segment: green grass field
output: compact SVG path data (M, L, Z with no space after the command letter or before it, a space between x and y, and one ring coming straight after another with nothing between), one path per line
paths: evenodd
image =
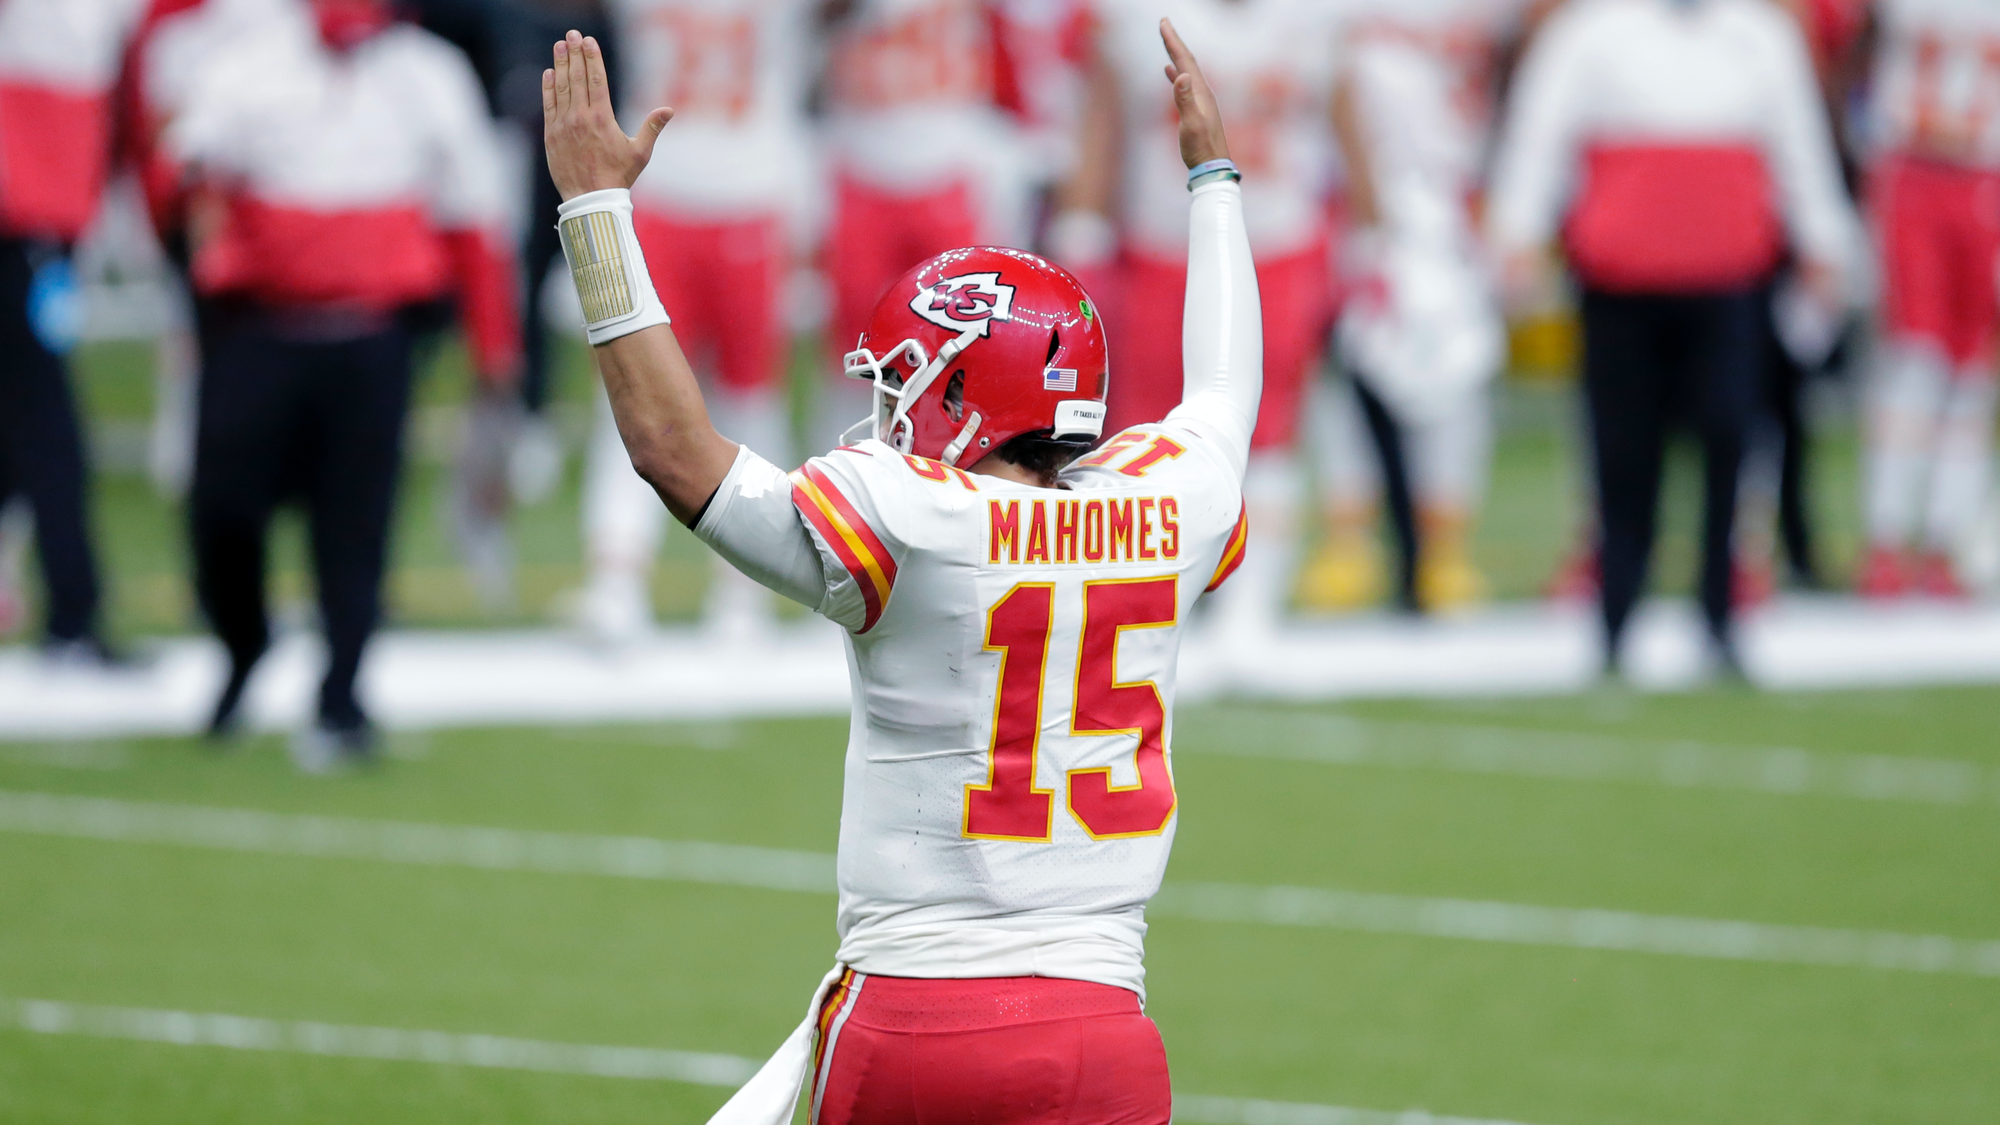
M2000 1119L2000 977L1746 961L1156 916L1149 940L1151 1001L1182 1093L1401 1110L1554 1125L1973 1125ZM764 1056L792 1025L834 950L830 894L80 839L0 830L0 997ZM1247 743L1240 712L1186 711L1176 761L1183 819L1169 881L1291 886L1985 939L2000 938L2000 789L1957 804L1286 760L1311 745ZM0 744L0 796L31 792L351 818L706 841L829 852L836 837L842 720L400 734L380 771L332 780L296 776L275 740L251 741L224 755L180 739L63 747ZM30 1033L0 1029L0 1120L24 1122L699 1122L726 1094L714 1087ZM1646 696L1614 692L1569 699L1355 704L1318 711L1330 730L1447 740L1460 734L1604 747L1798 748L1815 753L1960 760L2000 778L2000 689Z
M569 457L563 481L547 501L514 513L519 604L497 612L482 606L456 556L444 520L451 433L469 379L459 350L443 347L418 384L418 412L399 512L389 593L389 617L396 624L430 627L546 624L556 617L562 594L584 580L579 523L581 441L588 428L592 375L581 347L567 346L556 369L556 415L567 438ZM153 411L152 356L147 344L103 343L81 349L75 365L98 456L95 521L108 579L107 614L113 636L123 638L182 632L196 627L179 504L158 494L143 472L146 425ZM1474 551L1499 599L1536 597L1576 539L1581 524L1574 395L1569 386L1505 380L1495 394L1499 429L1487 506ZM1816 456L1815 501L1825 557L1837 579L1857 550L1855 447L1852 422L1837 414L1825 427ZM1693 451L1681 449L1669 477L1658 557L1658 586L1667 591L1686 591L1693 565L1698 501ZM669 533L654 575L655 604L665 619L690 620L697 614L710 571L705 553L690 535ZM273 554L273 588L280 602L303 602L309 593L301 523L281 517ZM793 374L793 395L799 418L806 418L820 360L817 347L801 345Z
M446 864L425 865L33 831L0 815L0 1121L25 1123L700 1122L727 1094L715 1086L33 1032L22 1000L764 1057L795 1022L835 949L831 894ZM1966 944L2000 938L2000 688L1921 691L1647 696L1616 692L1553 700L1357 703L1306 711L1188 710L1177 749L1182 831L1168 882L1337 891L1947 937ZM1559 1125L1983 1125L2000 1117L2000 955L1985 976L1650 953L1189 916L1162 910L1149 935L1151 999L1182 1093ZM225 754L189 740L0 745L0 814L32 794L109 799L123 815L192 807L535 832L610 834L829 853L837 833L842 720L399 733L381 770L332 780L296 775L276 739L251 740ZM97 510L117 637L192 629L176 509L136 469L152 395L144 348L100 344L78 364L101 459ZM518 514L522 604L498 615L480 608L441 528L442 446L433 435L417 441L396 540L393 619L418 627L546 623L559 591L581 580L575 456L554 498ZM1503 598L1535 593L1571 541L1578 518L1571 397L1564 388L1509 384L1479 558ZM1865 799L1861 791L1757 779L1777 746L1837 765L1853 754L1966 763L1976 784L1953 800ZM1854 551L1853 435L1836 419L1819 451L1818 505L1836 573ZM1594 781L1515 767L1546 741L1580 774L1595 760L1741 762L1745 784L1670 784L1631 768ZM664 617L693 616L708 566L690 537L671 534L655 585ZM1685 587L1694 514L1689 466L1680 464L1669 495L1660 584ZM449 350L422 384L426 434L448 427L465 375ZM558 386L574 446L589 384L577 352ZM293 526L277 554L280 599L306 590ZM1269 1125L1379 1125L1387 1119L1298 1111ZM1353 738L1412 751L1339 763ZM1450 756L1432 748L1498 746L1508 753Z

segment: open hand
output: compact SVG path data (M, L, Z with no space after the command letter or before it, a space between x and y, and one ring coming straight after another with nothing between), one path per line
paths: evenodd
M1173 84L1176 107L1179 115L1179 146L1185 165L1190 169L1208 161L1228 158L1229 153L1221 118L1213 93L1192 54L1180 38L1169 20L1163 18L1160 23L1161 36L1171 61L1165 68L1166 75Z
M542 80L545 149L551 177L564 200L596 190L630 187L649 161L658 135L674 114L670 108L653 109L633 138L623 134L613 113L609 85L602 51L595 39L572 30L553 47L553 68L544 72Z

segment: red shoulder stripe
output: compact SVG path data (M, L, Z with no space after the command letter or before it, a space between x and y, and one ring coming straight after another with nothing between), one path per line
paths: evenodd
M1246 553L1248 524L1246 504L1239 514L1239 518L1226 544L1213 578L1203 592L1211 592L1219 588L1235 571L1241 564Z
M866 633L879 618L892 591L897 571L896 563L880 539L823 470L809 464L793 475L793 502L820 533L858 584L865 604L864 622L859 632Z

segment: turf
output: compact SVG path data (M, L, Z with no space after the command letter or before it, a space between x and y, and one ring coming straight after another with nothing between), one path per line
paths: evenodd
M1149 937L1151 1002L1184 1092L1446 1113L1554 1125L1652 1125L1752 1121L1777 1125L1933 1125L2000 1120L2000 980L1562 949L1158 918ZM833 952L832 897L584 876L432 868L0 834L0 996L764 1055L784 1035ZM1177 749L1182 825L1170 879L1312 886L1985 938L2000 937L2000 809L1322 764L1214 754L1192 733ZM179 739L123 743L120 768L59 768L60 756L0 752L0 789L510 828L619 833L829 851L836 835L842 722L833 719L399 734L387 766L369 775L313 780L293 774L275 740L251 740L225 754ZM50 1122L701 1121L724 1092L686 1086L0 1032L0 1120ZM1792 694L1741 693L1346 704L1349 718L1957 759L2000 767L1992 731L2000 689Z
M581 454L591 418L592 372L581 347L566 344L558 352L552 413L569 454L561 483L547 500L513 513L518 595L512 606L483 606L457 557L446 525L450 453L470 379L459 348L436 348L420 377L406 473L396 523L387 612L394 624L433 627L545 624L561 614L567 592L579 587L584 575L580 531ZM160 495L144 475L146 434L153 407L152 352L140 343L97 343L78 350L74 366L98 464L94 518L107 578L107 614L112 635L121 638L186 631L198 625L186 572L183 517L178 501ZM1506 381L1495 392L1499 429L1486 508L1473 553L1500 599L1537 596L1581 535L1583 497L1573 389L1559 382ZM1837 579L1857 552L1855 448L1852 420L1837 409L1831 411L1814 457L1813 494L1824 558ZM1695 555L1697 462L1682 447L1667 481L1658 554L1658 586L1667 592L1688 590ZM654 601L663 618L686 620L697 615L709 576L708 558L691 536L669 531L653 578ZM280 521L274 542L272 586L277 603L304 617L309 590L301 521L290 513ZM796 351L790 380L796 420L802 427L823 370L821 349L806 341Z

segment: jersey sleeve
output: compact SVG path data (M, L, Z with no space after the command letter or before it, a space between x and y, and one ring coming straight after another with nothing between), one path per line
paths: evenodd
M1168 414L1168 420L1200 435L1203 442L1220 450L1239 482L1245 470L1262 391L1263 341L1259 289L1244 221L1240 184L1228 181L1207 183L1194 191L1190 209L1189 258L1183 320L1183 401Z
M890 528L907 476L899 456L880 443L868 442L810 460L791 475L792 499L819 553L824 577L824 595L817 608L821 614L857 634L865 634L875 627L890 602L906 545Z
M746 447L740 447L734 464L694 525L693 532L745 575L774 591L810 608L819 609L827 588L817 547L791 499L792 487L787 474Z

